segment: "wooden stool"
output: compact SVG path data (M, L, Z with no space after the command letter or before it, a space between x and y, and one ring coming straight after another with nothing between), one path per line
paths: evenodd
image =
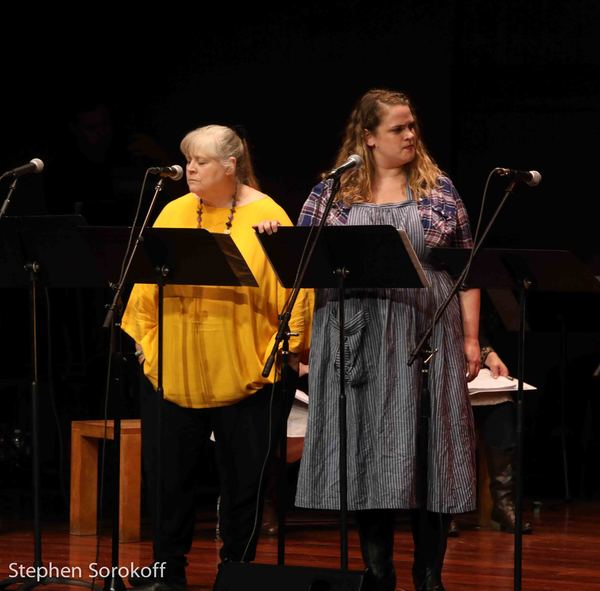
M102 439L114 440L113 420L107 422L106 434L103 420L72 421L71 446L70 526L70 533L77 535L95 535L97 531L98 443ZM141 433L140 420L121 420L120 475L119 512L119 542L130 542L139 541L140 537L141 452Z

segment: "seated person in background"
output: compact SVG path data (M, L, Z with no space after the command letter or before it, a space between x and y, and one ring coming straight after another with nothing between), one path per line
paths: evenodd
M493 504L491 517L496 529L510 533L514 533L516 521L514 503L515 489L514 466L514 457L516 449L516 411L512 394L508 392L499 391L471 396L471 400L476 427L484 444L486 456ZM486 340L480 335L480 341L485 344L481 349L481 366L489 368L494 378L509 375L508 368L492 347L486 344ZM451 521L449 535L455 537L460 533L455 520ZM523 522L522 533L527 534L533 533L530 522Z
M52 214L81 214L91 225L127 225L134 218L145 167L170 164L171 156L150 135L141 133L129 133L111 105L95 93L88 94L84 92L82 96L75 97L62 116L57 118L43 178L47 209ZM171 199L184 188L184 182L165 186L166 198Z

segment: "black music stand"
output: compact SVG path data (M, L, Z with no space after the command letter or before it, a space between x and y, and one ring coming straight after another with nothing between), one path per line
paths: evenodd
M327 235L317 242L313 256L304 276L301 287L320 288L339 287L336 275L338 269L346 268L344 279L344 289L359 288L425 287L429 284L417 256L405 231L386 225L366 226L327 226L322 231ZM302 257L306 240L315 227L280 227L274 235L258 234L259 239L281 283L286 287L293 287L297 267Z
M145 229L140 248L136 251L130 272L126 279L127 283L157 283L157 273L168 277L161 283L166 284L205 285L239 285L254 286L258 285L237 247L229 235L223 234L213 234L204 229L194 228L152 228ZM114 264L115 260L121 261L125 253L132 228L116 227L87 226L79 229L87 245L97 262L96 272L104 279L115 279L117 269Z
M32 353L31 398L32 462L32 482L34 555L33 566L38 576L6 579L0 581L0 590L21 582L21 589L28 590L41 585L56 584L74 586L91 587L90 583L70 578L43 576L42 542L40 516L40 476L39 407L38 342L37 299L39 286L72 286L77 285L75 269L71 267L64 268L65 261L60 256L67 256L68 263L74 263L83 251L68 247L64 248L69 236L77 238L77 227L85 222L81 216L41 216L37 217L7 217L2 219L0 225L0 287L29 287L31 310L31 349Z
M163 316L164 288L166 284L189 285L224 285L257 287L257 282L230 235L214 234L203 229L165 228L146 228L126 267L126 277L121 277L119 288L126 283L152 283L158 285L158 340L157 429L158 439L156 443L157 449L154 527L159 531L162 515L162 402L164 398L163 383ZM121 261L130 242L131 229L115 227L88 227L81 230L100 265L100 272L102 276L110 272L110 263L118 256ZM160 536L156 536L156 542L160 542Z
M314 227L280 227L275 235L261 234L257 235L283 287L324 288L334 288L338 290L339 304L338 309L340 349L340 379L339 412L340 450L339 463L340 491L340 553L341 571L350 577L346 582L361 585L362 573L348 573L347 482L347 441L344 342L344 296L346 289L375 288L410 288L427 287L429 283L405 231L387 225L375 226L332 226L324 227L315 246L313 255L299 284L296 275ZM314 585L319 581L329 579L323 568L311 579ZM290 585L296 578L298 573L290 573ZM245 565L235 565L237 570L243 569ZM227 587L222 589L238 589L234 586ZM265 565L248 565L260 567L265 569ZM284 529L280 523L280 535Z
M516 522L515 526L514 589L521 589L522 561L522 511L523 477L522 463L523 455L522 427L523 419L523 392L525 357L525 329L527 318L527 304L532 294L584 294L599 297L600 285L586 266L568 251L561 250L493 249L481 249L476 255L464 282L469 287L504 289L511 289L519 291L519 315L518 364L517 372L518 384L516 395L517 414L516 487L515 510ZM460 274L470 254L470 249L432 248L431 259L454 276ZM568 496L568 477L564 425L566 377L563 373L561 386L563 466L566 491ZM564 346L561 352L561 358L564 353Z
M558 409L559 419L558 434L563 472L564 502L570 502L573 498L571 490L572 473L569 469L568 436L570 430L567 423L568 412L567 407L567 392L574 387L572 379L568 374L570 333L600 333L600 291L582 291L573 292L548 292L530 293L528 323L532 331L558 333L559 345L558 380ZM553 388L549 388L546 394L553 392ZM596 281L598 287L600 282Z

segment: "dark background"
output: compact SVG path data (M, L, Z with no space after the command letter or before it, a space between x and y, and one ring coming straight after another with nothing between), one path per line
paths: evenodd
M593 0L564 0L487 2L474 0L373 2L352 1L324 3L288 3L266 9L258 3L243 6L172 3L159 10L93 4L71 14L59 8L7 8L0 45L4 59L0 129L0 168L5 170L39 157L47 164L43 175L20 178L10 211L12 215L65 211L65 205L98 189L101 178L83 174L75 156L69 161L69 121L80 108L102 102L110 111L115 137L103 174L114 181L114 193L90 214L90 223L129 224L145 168L156 161L131 153L132 138L141 132L161 146L165 164L184 163L177 146L185 132L207 123L240 124L246 127L262 189L282 204L294 220L321 171L331 168L347 116L358 97L369 88L386 87L406 91L415 104L428 147L442 168L453 178L475 224L487 175L496 166L540 171L544 179L538 187L519 186L507 202L488 239L487 246L569 250L599 275L597 141L600 134L600 5ZM527 398L525 440L528 475L526 493L537 498L565 496L559 435L566 434L571 496L600 496L598 383L590 376L599 362L598 299L533 298L527 343L526 379L540 389ZM44 458L48 490L59 489L59 457L58 422L67 447L70 419L101 416L106 343L94 328L111 294L52 294L54 361L43 364L44 376L54 369L55 395L45 385ZM4 350L0 397L5 473L23 469L27 453L29 344L26 329L29 317L25 291L4 290L1 320ZM488 321L494 344L516 374L516 355L515 310L513 299L511 312ZM495 177L489 186L485 220L499 201L507 182ZM562 391L558 381L561 343L566 343L567 385ZM185 185L170 183L161 198L163 202L184 192ZM132 386L126 412L136 413L135 390ZM10 442L16 428L22 429L19 451ZM566 340L560 341L560 314L566 326ZM87 323L82 335L76 309ZM55 401L57 420L52 419L51 399Z

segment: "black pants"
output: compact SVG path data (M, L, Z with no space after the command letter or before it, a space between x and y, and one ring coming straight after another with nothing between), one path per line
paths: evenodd
M447 545L447 539L448 529L451 517L449 514L437 513L416 509L410 511L410 517L414 548L414 557L412 571L414 584L416 589L427 589L442 585L442 573Z
M511 402L505 402L500 404L494 405L473 406L474 417L476 426L487 446L493 448L505 450L513 449L516 445L516 411L515 404Z
M395 576L393 562L394 528L394 510L388 509L366 510L355 512L364 563L368 570L368 578L375 589L395 589ZM426 586L441 585L442 572L447 543L447 532L451 515L411 509L409 513L414 546L414 557L412 571L415 589L430 588Z
M140 404L142 424L142 449L143 463L154 533L154 560L185 565L185 555L190 551L193 538L195 515L194 491L197 478L202 478L204 471L199 461L204 454L212 431L215 436L216 462L220 484L220 532L223 543L220 554L222 560L246 561L254 559L260 528L262 507L261 472L268 454L273 454L278 437L282 402L287 417L291 406L295 389L294 372L289 370L287 394L283 395L280 382L274 386L268 385L253 395L234 405L207 409L191 409L181 407L168 401L163 401L162 410L163 434L161 448L161 524L155 524L157 445L157 394L149 381L143 376L140 392Z

